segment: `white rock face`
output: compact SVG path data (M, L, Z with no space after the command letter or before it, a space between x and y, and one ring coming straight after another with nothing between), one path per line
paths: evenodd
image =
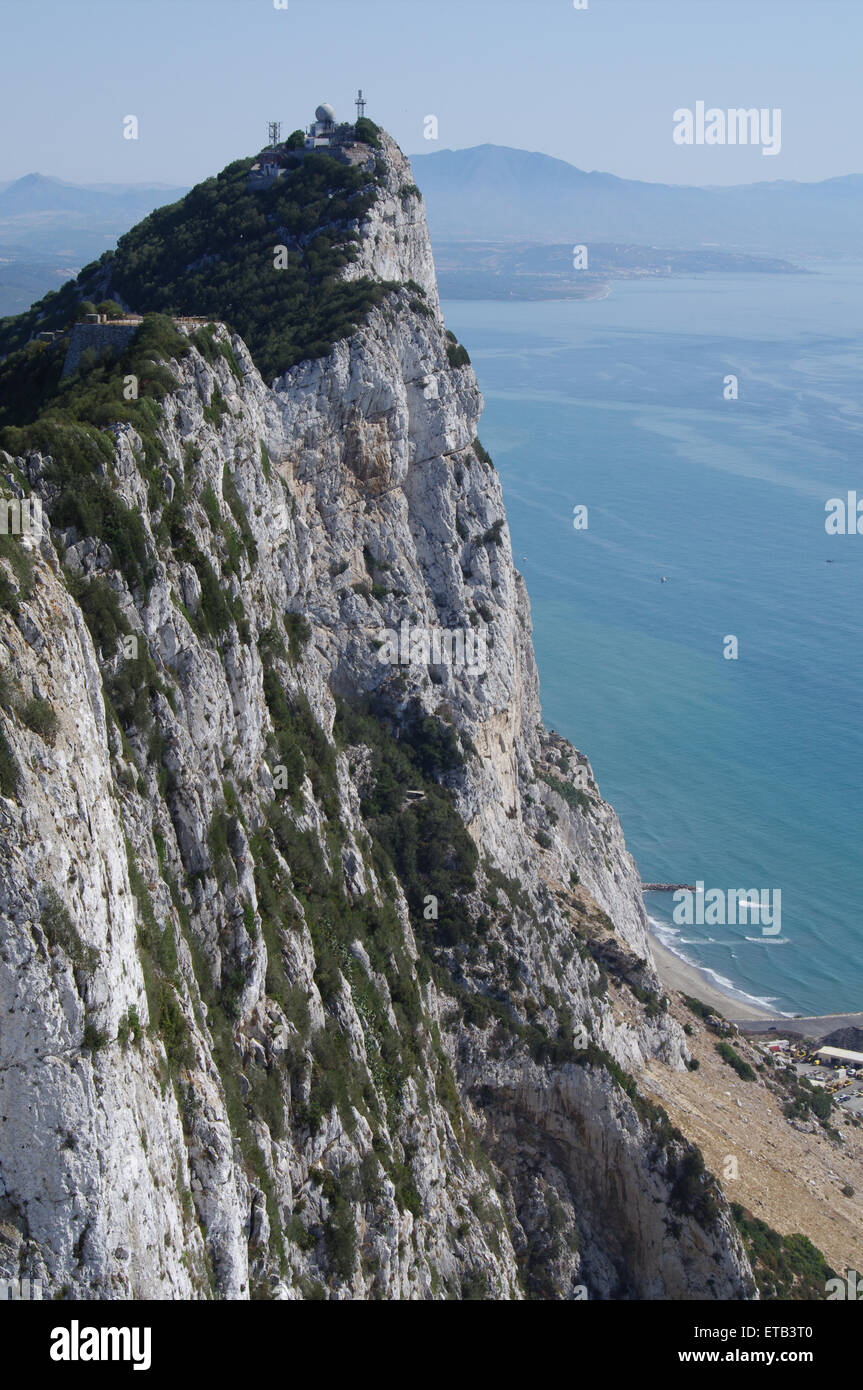
M344 271L346 280L364 277L400 283L413 281L422 288L431 309L439 313L438 291L422 197L414 182L410 165L396 144L385 132L381 132L383 171L381 190L374 206L361 228L362 238L359 258ZM374 167L375 159L368 161Z
M1 558L19 609L0 612L1 728L19 783L0 803L0 1275L29 1273L80 1298L283 1298L579 1297L750 1297L753 1280L721 1195L716 1221L675 1198L675 1176L686 1152L638 1111L605 1063L636 1071L649 1054L683 1067L686 1039L659 1009L615 1017L588 941L597 921L607 921L624 975L656 993L636 868L582 755L543 729L525 583L514 569L499 479L476 439L482 396L442 322L427 231L407 160L384 136L385 180L348 273L399 283L353 337L266 386L241 339L219 328L240 369L194 350L172 364L178 386L162 403L160 483L146 486L135 430L116 426L113 485L143 520L153 560L145 582L132 589L106 543L65 533L65 580L51 540L35 552L32 597ZM462 753L439 777L471 838L418 873L455 875L476 846L476 884L442 898L437 928L392 878L371 837L380 833L379 760L413 744L422 714L439 718ZM395 664L380 659L402 626L484 638L474 669L431 659ZM140 657L114 649L91 612L108 586ZM332 745L337 698L377 712L377 753L362 728ZM17 466L51 509L50 462L35 455L0 467L13 483ZM396 823L409 828L439 806L433 776L404 805ZM53 707L58 727L28 728L34 696ZM102 692L120 701L121 734ZM459 940L447 913L472 924ZM209 412L217 385L227 410Z

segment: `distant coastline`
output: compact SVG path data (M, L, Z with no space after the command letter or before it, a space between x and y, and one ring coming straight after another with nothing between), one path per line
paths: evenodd
M813 273L793 263L774 257L726 251L711 247L698 247L687 251L648 246L592 242L583 246L522 241L495 242L462 240L451 241L434 239L434 251L440 293L443 300L591 300L607 298L616 282L635 280L677 278L716 273L802 275ZM584 252L584 265L574 263L573 252Z

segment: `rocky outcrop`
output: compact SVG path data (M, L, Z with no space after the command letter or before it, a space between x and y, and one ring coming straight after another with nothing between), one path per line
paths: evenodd
M161 401L157 457L131 426L113 426L113 460L103 468L114 494L142 521L148 561L134 574L115 538L55 530L17 566L0 557L13 598L2 613L3 857L0 867L0 1270L87 1298L750 1297L752 1277L723 1200L680 1135L639 1095L633 1077L648 1056L682 1069L686 1038L664 1011L648 950L639 875L582 754L543 729L525 583L514 568L499 480L476 435L482 404L475 375L441 320L428 235L407 160L383 137L381 192L361 228L360 257L345 270L398 283L354 335L267 386L240 339L217 325L208 356L195 347L170 362L174 385ZM0 460L8 488L38 491L49 520L57 489L49 459L38 454ZM431 660L421 644L437 631L484 637L484 663ZM392 634L415 634L414 659L392 661Z

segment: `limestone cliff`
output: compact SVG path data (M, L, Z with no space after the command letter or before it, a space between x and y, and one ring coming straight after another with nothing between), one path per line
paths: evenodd
M691 1298L752 1297L752 1276L725 1202L692 1149L636 1088L645 1058L684 1068L685 1036L664 1008L649 954L637 870L583 755L543 728L526 589L513 564L499 480L476 435L482 402L474 373L441 319L423 207L404 157L383 134L373 200L360 221L358 255L342 272L389 282L357 331L267 383L240 337L218 322L203 336L185 328L151 435L116 423L92 469L123 515L141 518L132 564L118 531L57 525L57 462L43 450L0 456L6 494L42 496L46 534L29 552L0 551L0 723L5 771L0 819L0 1273L41 1277L50 1289L93 1298ZM401 626L483 636L483 663L382 660Z

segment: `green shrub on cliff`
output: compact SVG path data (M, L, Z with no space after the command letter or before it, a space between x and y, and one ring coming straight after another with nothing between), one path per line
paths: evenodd
M30 730L38 735L46 743L53 746L59 725L55 711L48 700L34 696L22 706L20 713L22 721Z
M721 1057L737 1074L741 1079L750 1081L755 1079L755 1073L751 1066L743 1059L730 1043L726 1041L721 1041L715 1044L717 1052Z
M366 117L360 117L356 122L354 127L356 139L377 149L381 148L381 142L379 138L380 128L376 124Z
M15 797L20 780L20 770L4 733L0 729L0 796L11 798Z
M447 355L450 366L456 368L470 365L470 358L468 352L457 340L454 334L449 330L447 330Z
M0 534L0 558L7 560L15 578L14 585L8 578L0 565L0 608L4 608L13 613L17 612L19 599L28 599L32 597L34 569L32 554L25 549L19 539L10 534Z
M827 1280L837 1277L820 1250L803 1234L783 1236L738 1203L731 1203L731 1210L742 1237L756 1280L761 1298L767 1300L824 1300Z
M74 527L78 535L99 538L110 546L115 562L132 589L149 584L152 558L142 517L122 501L106 476L114 457L114 440L107 427L129 422L137 432L144 448L138 461L154 502L158 498L162 449L156 433L161 420L160 400L178 384L166 361L189 353L188 343L167 317L147 316L123 354L74 374L51 394L40 398L41 412L31 420L30 404L17 413L11 401L0 414L0 421L16 420L0 430L0 446L15 456L36 452L50 456L47 478L60 489L51 504L51 520L54 527ZM138 395L127 400L128 379L134 378ZM0 405L3 397L0 367Z
M474 928L462 896L472 892L476 884L477 850L456 810L451 791L437 780L462 768L465 757L455 730L435 717L425 714L416 704L405 711L398 728L384 709L355 708L339 703L335 733L343 746L362 743L371 748L373 780L364 793L362 813L375 842L378 865L384 872L391 867L402 882L416 928L427 933L436 945L451 945L469 938ZM438 920L426 922L423 913L428 894L438 899ZM405 792L423 789L425 799L406 804Z

